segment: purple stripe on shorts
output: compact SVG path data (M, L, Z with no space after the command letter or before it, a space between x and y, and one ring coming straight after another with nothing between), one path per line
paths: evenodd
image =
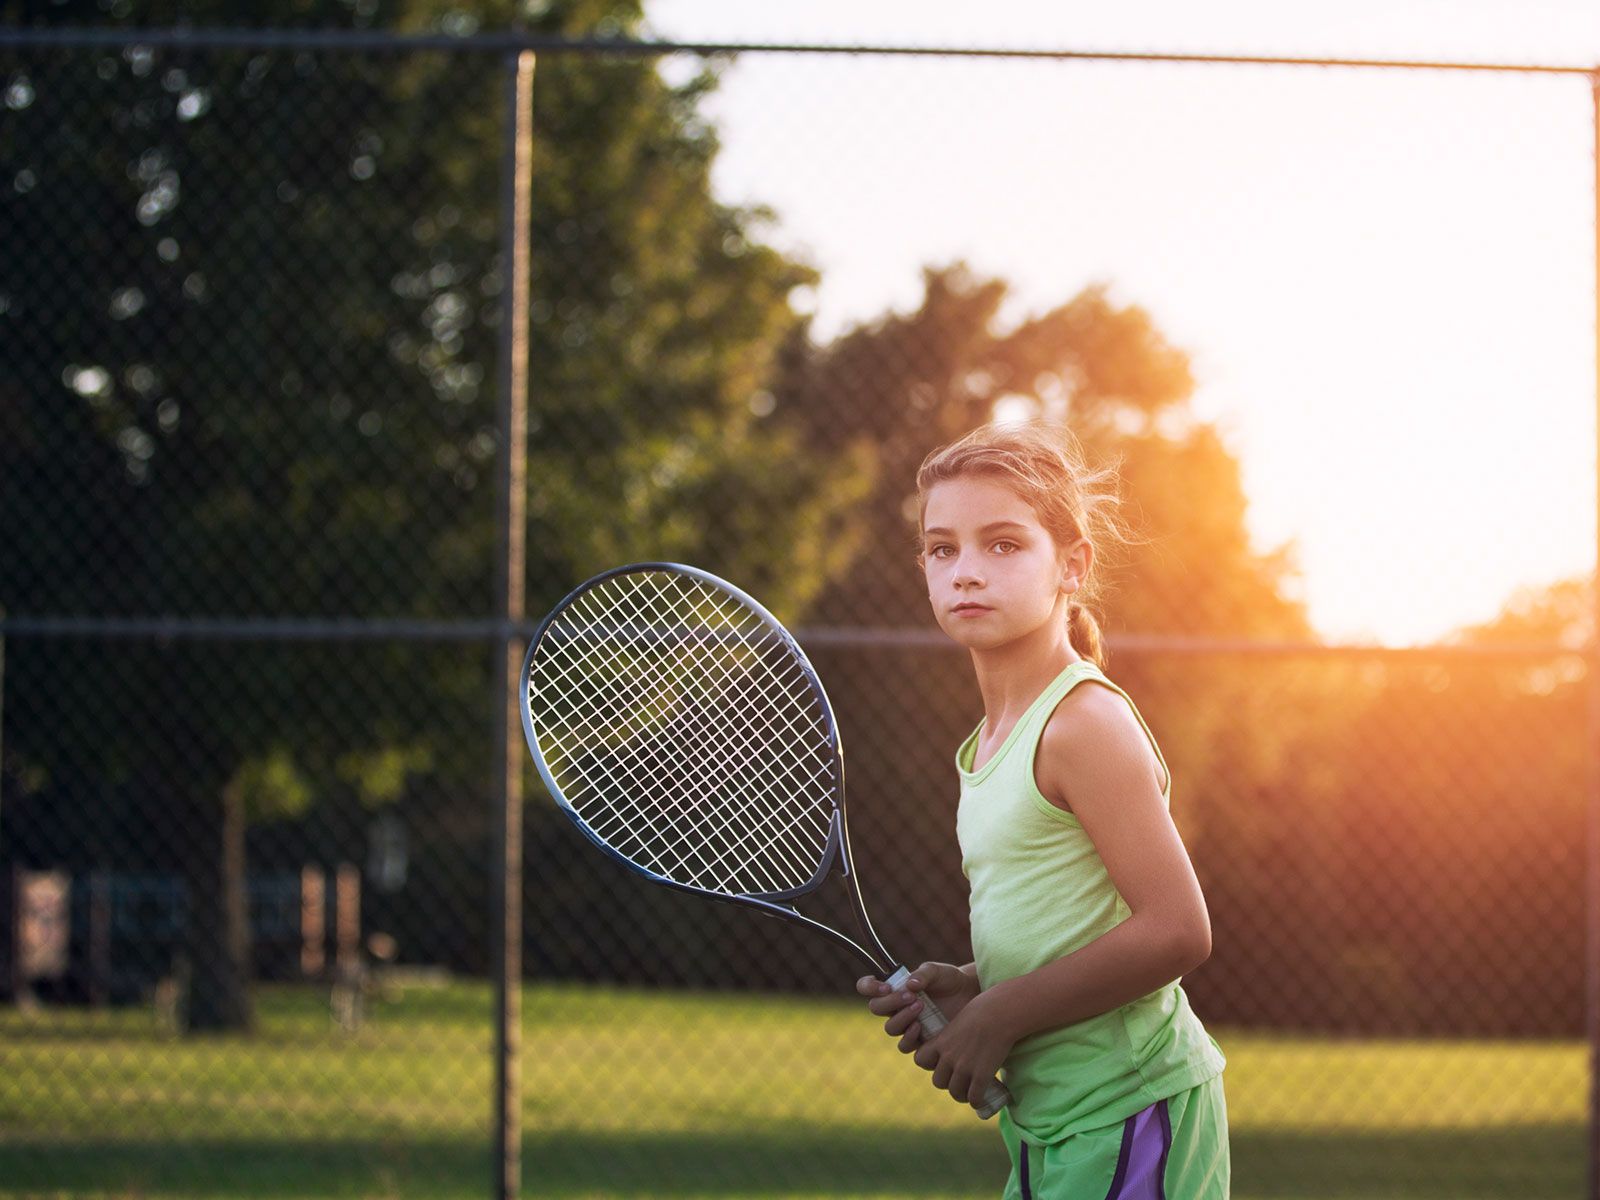
M1166 1200L1163 1177L1171 1141L1171 1129L1167 1101L1163 1099L1126 1120L1116 1173L1105 1200Z
M1032 1200L1029 1181L1029 1171L1028 1144L1024 1141L1020 1141L1020 1184L1022 1200Z

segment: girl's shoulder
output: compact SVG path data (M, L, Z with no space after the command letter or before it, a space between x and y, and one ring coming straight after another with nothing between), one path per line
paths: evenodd
M1128 788L1152 779L1157 792L1164 795L1170 787L1170 775L1145 724L1124 693L1099 674L1087 674L1064 695L1051 712L1040 735L1034 763L1035 781L1041 793L1054 805L1070 812L1070 793L1088 788Z

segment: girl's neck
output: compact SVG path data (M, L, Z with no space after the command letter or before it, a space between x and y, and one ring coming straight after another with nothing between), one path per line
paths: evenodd
M1005 646L991 650L972 649L972 656L976 677L985 706L985 726L988 733L1013 724L1054 679L1071 664L1084 659L1071 645L1066 622L1048 622L1033 633Z

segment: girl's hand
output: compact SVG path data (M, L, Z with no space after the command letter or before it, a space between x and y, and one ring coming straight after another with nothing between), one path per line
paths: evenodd
M925 962L914 970L902 991L892 991L882 980L870 975L858 979L856 987L858 994L869 997L868 1009L875 1014L887 1017L884 1028L889 1035L901 1038L898 1047L904 1053L912 1053L921 1044L922 1032L918 1018L923 1008L918 993L927 993L951 1022L978 993L978 982L974 976L949 963Z
M990 993L982 993L972 998L941 1032L914 1054L917 1064L933 1073L932 1085L948 1091L955 1100L979 1107L983 1105L987 1088L1010 1052L1015 1040L994 1009Z

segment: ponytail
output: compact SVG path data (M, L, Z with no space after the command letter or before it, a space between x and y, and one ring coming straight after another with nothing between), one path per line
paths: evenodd
M1103 673L1108 665L1109 653L1105 647L1099 623L1089 608L1073 600L1069 605L1069 639L1075 651L1092 661Z

